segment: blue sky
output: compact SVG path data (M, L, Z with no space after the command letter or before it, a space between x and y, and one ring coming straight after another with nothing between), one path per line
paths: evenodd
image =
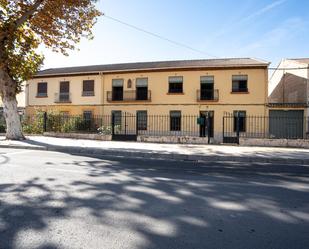
M91 41L83 40L78 46L80 50L71 52L69 58L45 49L43 51L45 58L44 68L112 63L142 61L213 58L208 54L221 58L228 57L256 57L272 62L274 67L282 58L309 57L309 1L287 0L250 0L244 1L220 0L216 1L210 0L100 0L97 7L109 16L120 20L205 52L204 54L187 49L130 28L104 17L100 17L94 29L95 38Z

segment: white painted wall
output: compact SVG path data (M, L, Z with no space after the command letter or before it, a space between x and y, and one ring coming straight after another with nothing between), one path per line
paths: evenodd
M293 60L287 59L283 59L279 64L277 68L279 69L282 68L291 68L291 70L275 70L271 76L269 81L268 90L268 96L270 96L272 92L279 83L284 73L288 73L293 74L300 77L309 79L309 70L307 69L292 70L292 68L299 68L306 67L309 65ZM307 93L307 97L309 92L309 90Z

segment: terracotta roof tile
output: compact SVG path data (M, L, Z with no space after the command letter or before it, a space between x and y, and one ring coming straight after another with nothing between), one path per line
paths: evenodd
M75 67L53 68L40 71L37 73L36 77L42 76L74 74L107 72L128 71L151 70L162 69L197 68L232 67L252 67L261 66L266 67L270 64L268 62L256 59L250 58L227 58L223 59L215 59L193 60L164 61L150 62L141 62L129 63L113 64L99 65L83 66Z

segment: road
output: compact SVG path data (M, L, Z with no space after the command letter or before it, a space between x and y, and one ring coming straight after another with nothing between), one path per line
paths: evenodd
M158 160L147 160L110 157L98 158L43 151L0 149L0 248L9 249L13 248L24 249L100 248L161 249L203 248L220 249L256 249L292 249L309 248L309 166L225 162L220 163L210 162L205 163Z

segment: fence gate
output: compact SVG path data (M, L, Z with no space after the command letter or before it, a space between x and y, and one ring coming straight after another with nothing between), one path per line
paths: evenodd
M240 113L237 112L233 114L225 114L223 117L223 143L234 143L239 144L239 135L241 127L241 117Z
M112 114L112 140L119 141L136 141L137 139L137 121L136 116L128 113L123 113L120 111L114 111Z
M304 137L304 111L302 110L270 110L269 113L269 129L270 137L273 138L296 139L303 139Z

